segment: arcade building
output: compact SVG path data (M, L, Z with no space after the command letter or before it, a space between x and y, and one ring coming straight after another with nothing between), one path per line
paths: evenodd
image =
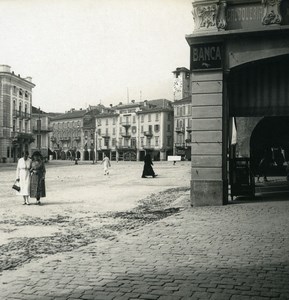
M234 163L237 158L247 160L250 165L251 171L255 172L254 168L266 147L278 147L287 150L289 141L289 0L193 0L193 6L194 28L193 33L186 36L191 52L190 58L192 115L191 150L191 202L192 206L221 205L228 203L228 193L230 181L230 172L234 172ZM233 142L231 132L235 133Z

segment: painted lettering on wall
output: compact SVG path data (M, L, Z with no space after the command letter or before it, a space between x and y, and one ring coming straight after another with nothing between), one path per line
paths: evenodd
M211 44L192 45L191 48L191 70L197 71L196 70L220 69L222 66L222 45L218 43L209 43Z
M261 27L262 25L263 14L263 10L262 6L257 4L258 5L243 6L245 5L232 6L227 8L226 16L227 24L227 30L241 29L256 28Z

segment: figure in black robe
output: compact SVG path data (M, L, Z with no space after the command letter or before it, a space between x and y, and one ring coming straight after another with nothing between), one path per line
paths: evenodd
M146 154L144 160L144 166L142 176L142 178L146 178L146 176L152 176L154 178L156 177L155 173L152 167L153 163L151 159L151 158L150 154Z

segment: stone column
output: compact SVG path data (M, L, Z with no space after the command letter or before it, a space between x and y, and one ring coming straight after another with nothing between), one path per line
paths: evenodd
M223 205L226 195L224 195L224 169L226 165L224 161L223 146L223 79L223 70L216 71L192 72L192 116L191 169L191 205L193 206Z

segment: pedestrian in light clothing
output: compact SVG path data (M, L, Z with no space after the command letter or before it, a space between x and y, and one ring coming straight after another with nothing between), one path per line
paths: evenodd
M15 195L19 195L23 196L24 201L23 205L30 205L29 200L30 180L30 176L31 158L30 160L29 155L28 151L27 151L23 153L23 157L18 160L16 172L16 181L19 181L20 191L15 193L17 194Z
M30 193L30 197L36 198L37 202L35 203L40 204L40 199L44 197L46 197L45 178L46 171L42 156L40 152L37 151L33 153L32 160L30 171L31 173Z
M104 157L102 161L102 163L104 167L104 175L108 175L109 173L109 172L108 168L111 167L110 161L109 159L105 154Z

